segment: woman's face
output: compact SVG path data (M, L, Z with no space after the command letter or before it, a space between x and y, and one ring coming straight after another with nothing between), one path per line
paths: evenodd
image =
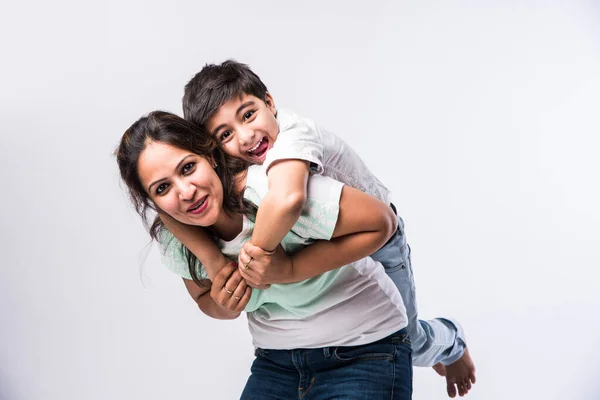
M156 206L177 220L185 224L203 226L209 226L214 225L222 210L223 191L221 182L214 169L214 161L174 146L161 142L150 142L140 155L138 162L138 173L142 184Z

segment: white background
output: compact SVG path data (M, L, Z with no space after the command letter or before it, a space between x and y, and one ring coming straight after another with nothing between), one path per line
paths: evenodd
M237 399L249 373L253 353L244 318L231 322L212 321L197 310L179 279L163 267L154 246L146 256L148 239L120 184L113 151L123 131L142 114L157 108L181 113L183 86L206 62L219 62L231 57L248 64L264 79L276 102L314 120L346 139L393 192L412 245L421 317L454 316L463 322L479 378L468 399L598 399L600 395L597 379L600 366L599 311L600 173L600 4L590 1L431 1L419 2L395 1L211 2L105 1L96 3L35 0L4 5L0 20L2 61L0 65L1 158L0 383L1 400L158 399ZM444 381L429 369L415 369L414 399L446 399Z

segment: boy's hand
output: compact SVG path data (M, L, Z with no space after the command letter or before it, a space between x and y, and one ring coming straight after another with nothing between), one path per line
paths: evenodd
M246 284L239 271L236 263L230 263L225 266L219 271L214 280L211 287L210 295L214 302L224 308L230 311L238 314L244 310L250 299L252 289Z
M242 277L246 280L247 284L253 287L259 287L265 285L287 283L294 282L293 277L293 266L291 257L288 256L280 245L272 252L266 251L259 247L255 246L248 241L244 245L240 253L238 268Z

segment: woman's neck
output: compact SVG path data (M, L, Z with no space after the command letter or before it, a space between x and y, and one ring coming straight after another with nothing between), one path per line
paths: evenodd
M220 214L216 222L212 227L218 236L223 240L230 241L239 235L243 228L243 215L236 213L229 214L222 209ZM242 193L245 188L247 171L243 171L235 176L234 181L235 189L238 193Z
M239 235L243 228L243 215L236 213L229 214L224 211L222 211L216 222L212 227L218 237L226 241L230 241Z
M222 209L220 214L216 222L212 227L218 237L226 241L232 240L239 235L243 228L243 215L236 213L229 214ZM237 174L234 181L235 189L238 193L242 193L245 188L247 175L247 171L244 171Z

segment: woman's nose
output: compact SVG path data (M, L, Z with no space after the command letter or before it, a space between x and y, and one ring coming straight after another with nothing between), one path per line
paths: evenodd
M178 184L179 194L179 196L181 200L193 200L194 198L196 188L193 184L183 181Z

